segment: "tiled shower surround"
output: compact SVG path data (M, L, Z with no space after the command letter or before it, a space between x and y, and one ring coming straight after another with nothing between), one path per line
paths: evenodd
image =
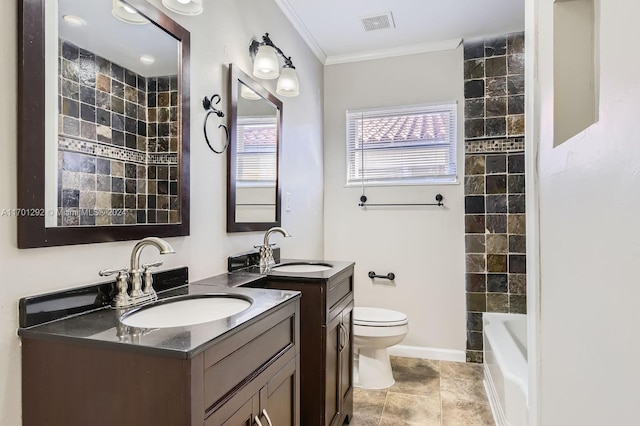
M180 223L180 216L178 158L178 81L176 76L144 77L61 39L59 60L58 225L67 226L161 223Z
M524 133L524 33L516 33L464 43L465 112L465 233L467 312L467 362L483 362L483 333L482 312L495 312L526 313L526 291Z

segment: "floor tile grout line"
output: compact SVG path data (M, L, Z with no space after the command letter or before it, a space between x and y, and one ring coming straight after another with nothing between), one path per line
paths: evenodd
M443 421L443 411L442 390L442 362L438 360L438 374L439 372L438 379L439 400L440 404L440 425L443 426L444 422Z
M383 404L382 413L381 411L380 417L378 421L378 426L380 426L381 425L384 414L384 412L389 393L389 392L388 388L385 393L385 400Z

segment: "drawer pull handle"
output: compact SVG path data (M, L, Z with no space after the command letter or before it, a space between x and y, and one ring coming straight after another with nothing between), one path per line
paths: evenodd
M349 330L345 324L343 322L342 326L344 330L345 338L345 343L343 349L349 346L350 344L350 335Z
M340 338L339 345L339 352L341 352L348 346L349 338L349 333L346 327L342 323L339 325L340 331L340 335L339 333Z
M269 416L265 408L264 410L263 408L262 413L266 420L269 426L273 426L273 425Z
M254 423L258 425L256 426L263 426L258 417L259 416L255 416L254 419Z

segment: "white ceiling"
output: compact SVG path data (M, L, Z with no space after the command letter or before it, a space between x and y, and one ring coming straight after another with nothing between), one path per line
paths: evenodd
M326 64L347 62L454 48L463 40L520 31L524 31L524 0L275 0L319 59ZM360 20L364 17L386 13L392 12L395 28L365 32Z
M59 36L65 40L71 41L78 46L139 74L146 77L155 76L175 75L178 71L179 51L179 44L177 40L152 23L148 23L144 25L133 25L125 23L115 18L112 13L112 0L59 0L57 4L58 26ZM62 18L65 14L79 17L85 21L86 25L78 27L69 26ZM156 61L150 65L142 64L139 59L141 55L151 55ZM55 1L49 4L55 5Z

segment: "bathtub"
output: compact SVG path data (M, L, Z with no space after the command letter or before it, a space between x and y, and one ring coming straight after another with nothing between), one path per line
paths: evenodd
M483 313L484 333L484 384L494 417L497 426L528 426L528 377L527 354L527 327L526 314Z

